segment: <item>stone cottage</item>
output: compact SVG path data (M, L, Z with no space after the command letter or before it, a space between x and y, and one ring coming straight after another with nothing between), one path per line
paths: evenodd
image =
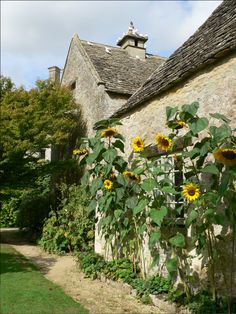
M135 30L132 21L127 31L117 42L117 47L81 40L76 33L72 39L70 45L61 79L60 78L60 69L57 67L49 67L49 78L56 82L69 87L74 92L75 100L80 106L84 120L86 124L88 134L91 134L93 125L97 121L108 117L124 105L130 97L142 84L166 59L166 58L149 54L146 52L145 43L148 39L147 35L140 34Z
M184 104L189 104L197 100L200 104L199 115L206 116L210 113L218 112L225 115L231 119L232 123L236 126L236 16L236 1L224 1L212 14L202 26L158 68L154 72L128 100L123 106L114 112L111 117L119 118L123 125L119 127L119 132L126 137L126 151L128 156L132 150L131 144L134 137L141 136L147 144L153 143L157 132L170 132L165 127L166 115L165 110L166 106L176 106ZM104 241L97 235L95 247L98 253L104 254ZM146 261L150 266L150 256L146 247ZM200 266L200 261L195 260L195 267Z

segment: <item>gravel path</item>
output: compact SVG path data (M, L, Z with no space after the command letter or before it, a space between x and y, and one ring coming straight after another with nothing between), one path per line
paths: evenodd
M45 276L47 278L61 287L65 292L83 305L89 310L91 314L123 314L127 313L134 314L156 314L160 313L156 307L149 305L145 305L141 303L131 295L129 287L117 282L110 282L110 283L84 278L83 273L80 272L73 256L59 256L46 253L39 247L23 241L19 236L16 229L1 229L1 242L7 243L38 266L40 270Z

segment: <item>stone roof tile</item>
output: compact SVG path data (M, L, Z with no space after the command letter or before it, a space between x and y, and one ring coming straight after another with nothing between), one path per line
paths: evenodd
M129 56L127 51L121 48L90 42L84 40L80 40L81 43L87 54L94 66L99 76L104 84L107 91L124 94L132 95L151 74L166 60L166 58L145 54L148 56L144 59L136 58Z

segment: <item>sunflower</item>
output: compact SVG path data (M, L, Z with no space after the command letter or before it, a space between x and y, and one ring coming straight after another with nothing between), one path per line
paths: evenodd
M116 129L114 128L108 128L104 130L101 132L101 137L109 137L116 136L118 133Z
M180 120L172 120L174 121L169 121L166 125L170 128L174 130L174 129L176 130L184 128L187 128L188 127L186 123L184 121Z
M73 151L73 155L79 155L77 156L83 155L89 152L88 151L87 149L74 149Z
M200 196L201 193L200 192L199 186L193 183L190 183L183 186L182 190L182 194L184 198L185 198L189 201L191 202L197 200Z
M133 151L139 153L137 152L142 152L144 149L144 143L142 139L140 138L142 137L136 137L133 139L132 148L133 146Z
M134 182L139 183L140 181L140 176L137 175L132 172L128 171L124 171L123 174L123 175L132 182Z
M178 126L177 125L176 129L187 128L188 127L187 124L183 121L180 120L176 121L176 122Z
M112 171L109 175L109 177L111 180L116 178L116 174L113 172Z
M159 149L160 147L163 151L167 151L170 150L170 149L172 145L172 140L169 138L165 136L160 133L159 132L156 136L156 143L158 147Z
M113 185L112 181L108 180L105 180L104 183L104 187L109 190L111 189Z
M231 166L236 165L236 148L219 148L214 154L215 159L219 162L225 164L223 165Z

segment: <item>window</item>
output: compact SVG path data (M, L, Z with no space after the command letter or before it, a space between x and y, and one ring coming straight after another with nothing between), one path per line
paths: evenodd
M45 159L46 155L46 149L41 149L39 155L40 160L41 159Z
M167 156L162 156L159 160L155 161L157 162L157 166L160 166L161 171L161 175L159 177L159 181L167 185L174 185L176 191L179 192L181 191L181 187L183 183L184 177L184 168L182 164L178 161L178 156L174 155L171 155ZM177 209L178 209L178 205L182 205L183 204L183 200L181 200L181 196L180 194L176 194L174 195L170 193L167 199L167 204L170 208ZM184 214L183 210L176 216L179 218L184 218ZM163 194L157 188L156 192L156 196Z
M70 89L71 90L75 90L76 88L76 81L75 80L72 84L71 83L69 87Z

